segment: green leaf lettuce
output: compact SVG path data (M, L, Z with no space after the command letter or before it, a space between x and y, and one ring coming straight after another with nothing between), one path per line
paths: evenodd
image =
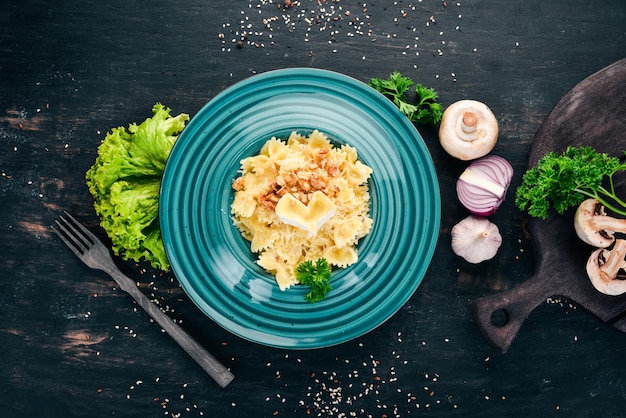
M125 259L131 259L138 262L144 260L156 268L167 270L169 266L161 238L158 215L159 192L164 168L175 141L189 119L189 115L183 113L173 118L170 114L171 110L158 103L152 108L153 116L140 124L133 123L126 129L122 127L113 128L105 137L98 149L98 155L94 164L86 173L87 186L94 199L94 208L100 218L101 224L112 242L113 252Z

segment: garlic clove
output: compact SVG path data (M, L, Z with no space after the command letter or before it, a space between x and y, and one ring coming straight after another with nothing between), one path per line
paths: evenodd
M486 218L470 215L455 225L451 230L452 244L452 249L455 254L463 258L470 263L475 264L491 259L495 256L502 242L502 238L497 226L491 222Z

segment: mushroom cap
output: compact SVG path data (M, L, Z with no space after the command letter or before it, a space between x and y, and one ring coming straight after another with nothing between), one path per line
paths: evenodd
M574 219L574 224L575 230L579 238L584 242L598 248L605 248L611 245L616 240L611 231L597 228L594 221L595 217L606 216L604 208L598 200L591 198L584 200L578 207Z
M488 106L477 100L461 100L452 104L445 110L440 124L439 135L440 143L446 152L454 157L465 161L479 158L489 153L495 146L499 132L498 124L495 116ZM463 130L464 118L466 123L472 124L470 133Z

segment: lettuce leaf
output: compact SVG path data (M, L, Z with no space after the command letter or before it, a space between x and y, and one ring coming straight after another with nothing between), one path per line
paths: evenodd
M126 260L147 261L154 267L164 270L170 269L161 238L158 215L159 194L164 168L175 141L189 119L189 115L182 113L174 117L170 115L171 110L158 103L152 107L153 116L140 124L133 123L126 129L122 127L113 128L105 137L98 149L98 155L94 163L86 173L87 186L94 199L94 208L100 219L100 223L112 242L113 252Z

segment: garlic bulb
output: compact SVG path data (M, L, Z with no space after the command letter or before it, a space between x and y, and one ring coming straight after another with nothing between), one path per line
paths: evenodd
M455 225L451 230L452 242L452 249L454 253L460 256L470 263L476 264L494 257L502 243L502 239L498 227L486 218L470 215Z

